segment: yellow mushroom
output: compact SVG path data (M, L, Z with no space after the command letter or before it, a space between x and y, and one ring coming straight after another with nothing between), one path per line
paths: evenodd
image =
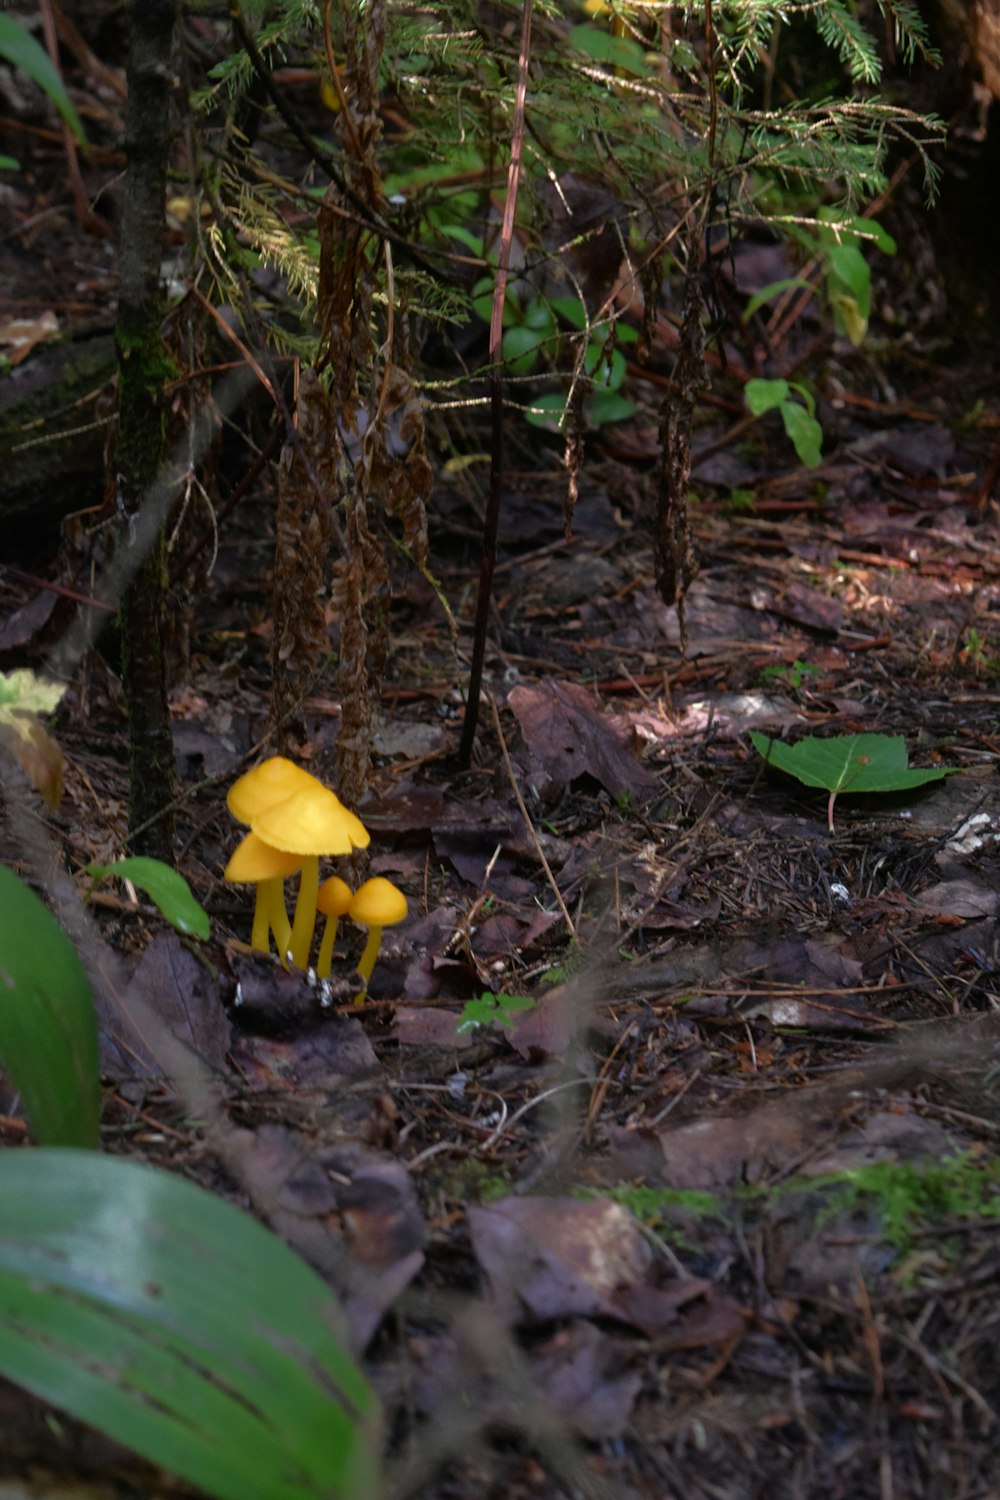
M351 920L369 930L364 951L356 969L364 981L365 989L357 998L358 1004L363 999L379 952L383 928L397 924L406 918L408 909L405 896L392 882L383 877L373 877L359 887L348 908L348 915Z
M301 968L307 967L316 917L316 902L319 885L319 857L323 855L343 855L368 845L370 837L360 820L341 803L333 793L310 777L311 783L281 802L272 803L253 817L251 829L270 846L301 856L301 878L291 930L290 947L292 962Z
M349 885L338 876L331 876L319 886L316 904L317 912L327 917L316 965L316 976L321 979L329 977L332 965L332 956L338 928L339 918L347 913L353 894Z
M255 884L256 895L251 944L254 950L269 952L269 929L274 932L280 956L284 959L290 941L290 927L283 899L283 882L300 867L301 857L272 848L251 832L244 838L227 863L223 877L227 882Z
M248 826L255 815L272 802L283 800L306 785L322 786L317 779L285 757L273 756L253 767L232 785L227 794L227 807L236 820ZM296 860L285 871L281 880L275 875L266 878L275 883L258 887L252 942L252 947L268 952L268 924L275 935L282 964L286 967L290 929L282 892L282 879L298 870L301 861ZM236 881L256 881L258 877L228 875L231 861L224 878ZM248 857L245 840L238 851L246 869ZM254 843L250 847L259 867L262 859ZM263 902L267 909L267 920L263 915ZM288 867L288 855L284 854L284 863ZM257 940L261 934L262 923L263 943Z

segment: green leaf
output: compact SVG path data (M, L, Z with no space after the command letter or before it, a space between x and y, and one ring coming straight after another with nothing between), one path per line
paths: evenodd
M558 297L550 299L550 306L554 311L574 328L581 330L588 326L588 317L586 308L580 299L575 297Z
M747 405L753 415L760 416L777 407L787 400L790 393L788 382L782 379L773 380L765 379L751 379L746 384L744 393Z
M902 791L936 781L956 772L960 768L909 768L905 740L901 737L872 733L825 738L808 737L791 746L757 731L750 731L750 739L758 753L771 765L810 786L830 792L828 807L829 828L833 832L833 809L836 796L841 793L873 793Z
M0 55L15 68L19 69L39 85L67 123L78 142L86 144L86 136L61 79L48 54L27 29L8 15L0 13Z
M221 1500L373 1500L377 1493L378 1403L348 1351L347 1333L339 1307L320 1277L254 1219L178 1177L124 1160L61 1150L24 1150L0 1156L0 1374Z
M840 316L844 329L855 348L862 343L868 325L871 308L871 279L870 270L862 252L856 245L840 244L830 246L827 251L828 267L828 292L831 304Z
M148 895L163 915L180 933L206 940L210 937L210 922L207 914L195 898L186 879L171 867L154 858L134 856L109 864L89 864L84 871L99 880L112 876L130 880Z
M633 38L616 36L609 32L585 24L570 27L569 40L572 47L597 61L622 69L627 72L639 75L648 71L649 60L644 49Z
M545 337L554 337L556 328L553 312L542 298L536 298L528 303L524 315L524 323L528 328L545 333Z
M566 410L567 398L563 393L551 392L534 398L530 407L525 409L525 417L529 423L553 432L562 432L562 420Z
M478 998L466 1002L456 1024L456 1037L479 1026L496 1023L511 1031L515 1026L515 1015L535 1009L536 1001L530 996L501 993L495 994L485 994Z
M438 225L441 233L459 242L475 256L482 259L484 253L484 249L482 236L474 233L462 225L451 223Z
M854 221L855 227L859 235L872 241L880 251L889 256L895 256L897 252L897 244L894 238L874 219L860 217Z
M795 403L785 401L779 407L786 433L793 444L800 460L806 467L817 467L821 461L822 429L817 420L803 407Z
M623 382L626 374L626 360L619 350L614 349L608 352L606 344L595 340L588 344L584 359L584 370L592 377L596 387L609 391L617 391Z
M592 426L597 427L610 423L626 420L634 415L637 410L636 402L622 396L618 392L609 390L594 392L587 404L586 408L588 419Z
M95 1146L98 1142L101 1104L97 1032L89 981L73 946L41 900L8 869L0 865L0 1061L21 1095L25 1115L36 1140L45 1145Z
M517 375L528 374L534 369L538 362L539 349L546 343L548 335L522 324L505 328L502 340L502 353L510 373Z

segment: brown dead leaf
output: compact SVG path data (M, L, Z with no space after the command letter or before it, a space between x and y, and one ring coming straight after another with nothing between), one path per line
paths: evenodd
M542 1322L569 1317L619 1317L615 1298L623 1287L645 1281L653 1255L637 1224L623 1207L606 1200L583 1201L538 1197L511 1197L469 1210L469 1222L475 1255L488 1278L495 1299L508 1319Z
M641 1373L627 1370L630 1351L622 1339L615 1340L591 1323L576 1320L571 1326L558 1329L546 1343L532 1352L531 1369L547 1404L579 1436L592 1441L615 1439L620 1437L629 1420L643 1381Z
M915 897L917 907L940 918L945 917L973 920L997 915L1000 904L1000 894L994 889L972 879L957 879L941 882Z
M113 1015L98 996L97 1003L101 1033L102 1066L116 1077L144 1074L158 1078L163 1076L161 1065L148 1048L140 1029L129 1024L131 995L135 995L156 1012L162 1023L213 1070L220 1073L226 1072L231 1030L223 1003L222 984L172 930L158 932L146 950L135 971L128 992L117 1001Z
M630 746L630 730L608 714L599 713L592 695L576 683L552 681L513 688L507 702L517 719L523 737L536 762L536 769L530 773L536 782L540 771L551 791L562 790L579 776L589 775L614 796L629 792L637 796L647 795L658 785L655 777L642 766Z

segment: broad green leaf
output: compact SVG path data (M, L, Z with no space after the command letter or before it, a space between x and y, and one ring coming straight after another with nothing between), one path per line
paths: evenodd
M809 282L800 278L785 278L769 284L761 289L750 298L742 316L744 323L748 321L759 309L775 297L788 290L795 288L803 289L811 292L815 290Z
M554 432L562 432L562 422L566 409L566 397L563 393L552 392L534 398L530 407L525 408L525 417L529 423Z
M529 328L543 333L548 337L554 336L556 331L554 315L545 301L540 298L535 298L528 303L524 315L524 324Z
M595 387L609 391L617 391L623 382L626 374L626 360L618 349L611 350L609 354L606 344L595 340L588 345L585 352L584 365L586 373L592 377Z
M482 236L474 233L464 226L452 223L438 225L441 232L465 246L473 256L482 258L484 253L483 241Z
M221 1500L376 1500L378 1403L348 1351L347 1331L339 1307L320 1277L250 1216L178 1177L122 1159L58 1150L22 1150L0 1156L0 1374Z
M834 321L837 332L845 334L856 349L863 343L868 326L868 319L862 313L855 298L845 293L831 291L829 299L834 315Z
M522 324L506 328L503 333L502 353L511 374L521 375L530 373L538 363L539 351L546 342L548 335Z
M0 170L9 171L16 171L20 169L20 164L19 160L5 155L0 155Z
M27 29L9 15L0 14L0 55L15 68L19 69L39 85L65 120L78 142L85 143L86 139L82 126L61 79L48 54Z
M829 827L833 832L833 809L836 796L841 793L872 793L904 791L954 774L960 768L909 768L905 740L901 737L872 733L823 738L809 737L792 745L772 739L759 731L750 731L750 738L755 748L768 763L806 784L829 791L828 816Z
M586 308L579 298L571 297L558 297L550 300L550 305L554 311L573 327L580 330L588 327L588 317Z
M790 390L794 392L800 396L810 416L815 416L816 410L816 401L812 392L808 386L800 382L790 382Z
M94 1146L98 1143L101 1102L97 1032L89 981L72 944L41 900L8 869L0 865L0 1062L21 1095L24 1112L36 1140L44 1145Z
M788 382L782 379L773 380L765 379L752 379L747 382L744 393L747 405L754 416L759 416L779 406L788 399L790 392Z
M829 297L835 307L843 313L842 304L854 302L854 311L849 321L845 315L845 325L853 343L860 343L869 320L871 308L871 278L870 269L860 248L853 244L832 245L827 249Z
M85 872L100 880L111 876L128 879L147 894L168 921L183 934L207 940L210 935L210 922L207 914L194 897L187 880L171 867L154 858L134 856L109 864L91 864L85 867Z
M800 460L806 467L817 467L821 461L822 427L804 407L789 401L781 403L779 408L786 433L793 444Z
M592 426L597 427L610 423L625 420L633 416L637 410L636 402L622 396L617 391L595 391L587 403L586 412Z
M631 37L619 37L607 31L601 30L589 25L578 25L570 28L569 35L570 46L598 61L634 74L642 74L648 71L649 61L645 50Z

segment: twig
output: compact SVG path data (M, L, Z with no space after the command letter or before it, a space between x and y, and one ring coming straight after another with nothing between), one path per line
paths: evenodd
M510 262L525 126L525 104L529 65L533 0L523 0L522 25L511 150L489 336L490 394L492 428L490 486L483 532L483 541L471 663L465 713L459 751L460 765L469 767L477 727L487 631L495 566L503 477L503 418L502 333L503 315Z

